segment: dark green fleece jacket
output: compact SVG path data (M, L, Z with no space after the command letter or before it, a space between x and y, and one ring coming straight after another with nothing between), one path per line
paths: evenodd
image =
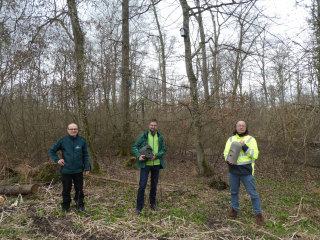
M54 162L58 163L59 159L56 153L57 151L61 150L62 154L62 159L64 159L65 163L61 168L61 173L66 174L74 174L82 172L85 170L88 171L90 170L89 157L88 149L86 140L78 135L75 138L69 135L68 136L60 139L50 148L49 153Z
M135 143L132 148L132 150L137 158L137 167L140 168L145 168L146 164L146 161L139 161L140 154L139 149L147 145L148 145L148 134L149 130L146 131L140 135ZM163 136L157 130L158 140L158 153L154 155L156 155L156 159L160 159L160 169L164 169L167 167L166 166L162 157L166 152L166 148L164 142Z

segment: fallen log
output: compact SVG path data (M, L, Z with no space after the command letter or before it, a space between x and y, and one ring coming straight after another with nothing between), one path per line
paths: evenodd
M25 195L28 194L36 194L38 191L39 186L36 184L26 184L24 185L18 185L10 186L6 185L4 186L0 186L0 194L16 195L21 194Z
M134 185L139 185L139 183L137 182L130 182L116 179L112 179L108 178L95 176L91 175L84 175L84 177L89 177L94 179L98 179L108 181L118 182L120 183ZM166 184L158 182L158 185L168 186L179 187L178 185L170 184ZM149 183L148 184L149 186Z

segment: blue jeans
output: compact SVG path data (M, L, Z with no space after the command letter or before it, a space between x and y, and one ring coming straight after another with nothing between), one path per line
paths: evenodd
M262 213L260 199L255 186L255 181L253 176L251 175L241 175L229 173L229 180L231 196L231 204L235 211L238 211L239 207L239 195L240 181L242 182L251 198L252 203L255 214L256 216L258 213Z
M159 177L160 165L156 165L154 166L146 166L145 168L141 168L140 175L140 179L138 192L137 199L137 210L141 211L143 208L145 191L147 184L149 172L151 172L151 186L150 193L149 197L151 206L156 204L156 195L158 179Z

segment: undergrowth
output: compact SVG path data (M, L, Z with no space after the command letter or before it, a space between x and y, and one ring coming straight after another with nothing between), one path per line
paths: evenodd
M277 178L256 177L256 184L262 203L263 213L266 223L263 228L256 225L250 197L246 193L245 189L241 185L239 213L237 219L230 219L225 216L230 209L230 195L229 190L219 191L207 187L205 178L199 178L196 183L187 184L187 183L168 186L158 185L157 204L162 210L158 212L153 212L148 204L148 187L146 191L145 206L139 217L132 216L136 202L137 186L87 180L84 191L87 214L77 213L74 203L67 214L61 213L61 184L41 187L39 194L32 196L26 196L18 200L18 206L12 206L17 198L6 196L6 200L1 206L2 211L1 216L0 235L1 239L182 239L280 239L284 238L320 239L320 193L316 184L311 187L306 185L303 175L285 179Z

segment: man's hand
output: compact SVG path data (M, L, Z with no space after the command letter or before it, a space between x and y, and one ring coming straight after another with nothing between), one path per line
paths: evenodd
M64 166L64 163L65 165L64 159L59 159L57 163L62 166Z
M85 175L89 175L90 171L85 171Z
M244 146L245 144L244 140L240 140L241 145Z
M139 161L145 161L144 157L146 156L144 155L140 155L139 157Z
M153 153L153 158L149 159L149 161L152 161L156 159L155 153L154 155Z
M232 163L228 161L227 162L228 164L233 165L237 165L237 163Z

